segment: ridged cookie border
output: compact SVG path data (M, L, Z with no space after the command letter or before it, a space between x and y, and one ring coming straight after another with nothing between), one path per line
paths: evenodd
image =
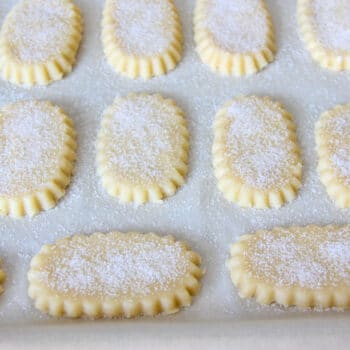
M72 24L72 30L65 46L62 50L61 55L48 61L39 63L24 63L13 57L7 42L2 33L3 29L0 32L0 71L3 79L17 85L23 85L29 87L36 85L47 85L55 81L60 80L66 75L71 72L76 59L82 36L83 26L83 19L79 8L74 4L72 0L63 0L73 13L71 18ZM8 20L12 15L14 10L21 6L21 1L11 9L3 23L4 27Z
M316 61L321 67L335 71L350 70L350 51L336 52L333 50L326 48L320 43L319 39L313 29L312 23L311 22L312 12L311 4L310 0L298 0L297 5L297 19L299 27L300 35L303 42L304 42L314 61Z
M266 38L266 42L264 46L259 52L241 53L231 53L217 46L205 25L206 13L206 6L207 0L196 0L196 4L194 18L194 27L196 50L203 62L211 68L214 72L218 72L224 75L231 75L237 77L254 74L260 71L275 59L276 48L274 34L274 30L270 13L264 0L261 0L262 6L262 10L264 11L269 29Z
M238 289L241 298L255 298L257 302L263 305L268 305L275 302L286 307L293 306L304 308L314 307L319 308L329 308L331 307L346 308L350 307L350 287L330 287L317 289L298 287L284 287L274 286L262 281L250 277L249 272L245 270L243 266L245 260L243 255L247 246L247 242L253 237L267 232L266 230L260 230L253 234L244 235L239 238L238 242L230 246L230 257L227 262L227 267L229 270L232 282ZM339 226L333 225L324 226L330 230L339 228ZM277 227L268 231L272 233L279 231L283 227ZM321 227L316 225L308 225L309 228L316 228ZM296 226L289 229L298 228Z
M177 9L173 0L167 0L172 8L172 13L168 15L174 19L174 27L170 29L173 37L168 48L161 53L153 55L135 55L129 54L121 48L115 33L115 21L112 14L113 2L116 0L106 0L103 13L102 28L102 40L104 53L108 62L114 69L118 73L133 79L139 78L148 79L166 74L170 71L174 69L181 60L183 48L183 37L181 24Z
M302 167L300 149L298 143L296 131L296 127L293 120L293 116L286 110L282 104L266 96L262 97L254 95L248 95L246 96L239 96L227 102L216 114L214 125L214 140L212 148L213 165L216 178L218 182L218 187L228 201L237 203L240 207L255 208L278 208L285 204L295 199L301 186ZM289 184L282 188L277 189L273 191L269 190L258 190L246 185L237 177L233 174L227 162L227 158L225 154L226 142L225 143L226 127L228 122L227 113L227 109L233 102L245 97L255 97L279 106L283 112L283 116L287 128L289 132L289 139L295 146L293 151L299 160L298 166L294 167L291 180Z
M345 105L338 105L333 108L322 113L320 119L316 122L315 133L316 147L318 155L318 163L317 168L320 179L326 190L330 198L334 201L336 206L340 208L346 208L350 207L350 185L346 185L344 182L344 177L338 175L335 168L329 160L330 156L328 149L328 142L322 137L321 132L324 122L331 118L336 117L338 112L350 111L350 103Z
M32 217L38 214L39 212L48 210L54 207L58 201L60 199L64 196L66 187L69 185L73 172L75 159L76 159L76 147L77 147L75 139L76 135L72 121L61 108L49 101L40 100L41 103L47 103L53 107L58 108L59 112L62 116L65 127L65 141L59 159L59 168L55 177L51 180L41 186L41 188L22 196L12 197L0 197L0 216L9 216L15 218L20 218L26 216ZM1 115L1 108L0 110L0 117Z
M107 193L113 197L118 197L121 202L134 202L138 204L142 204L148 202L159 202L163 199L174 195L178 189L185 183L188 170L189 146L190 148L189 137L189 132L187 128L187 122L184 116L184 112L179 108L174 100L166 98L159 94L131 93L124 97L116 97L112 105L105 110L97 140L97 172L101 178L103 187L106 189ZM181 129L181 142L177 149L178 157L181 162L174 171L171 177L161 183L155 183L149 186L139 186L124 182L123 183L116 181L113 174L108 168L108 160L105 155L105 149L106 143L102 132L108 125L112 117L114 107L118 102L136 96L153 96L165 103L170 104L176 113L178 120L178 124Z
M201 262L201 257L190 249L184 241L176 241L173 236L160 236L153 233L148 233L144 235L156 236L158 238L167 239L171 242L179 242L186 252L186 257L190 263L188 271L184 277L181 285L173 291L169 292L160 292L159 295L150 297L127 297L118 299L110 297L103 298L91 297L66 298L51 292L37 281L36 277L40 272L40 267L43 262L45 255L50 255L50 250L53 245L44 245L36 256L31 261L28 277L29 285L28 294L35 302L36 309L56 317L66 316L72 318L78 318L84 316L91 318L115 318L120 317L131 318L139 316L154 316L158 314L170 314L178 312L181 308L186 307L191 305L193 296L197 295L201 287L199 280L200 280L204 273L200 268ZM138 235L141 233L133 232L123 233L115 231L116 232L102 233L98 232L91 235L96 237L108 235ZM83 235L76 235L59 240L61 241L70 240Z

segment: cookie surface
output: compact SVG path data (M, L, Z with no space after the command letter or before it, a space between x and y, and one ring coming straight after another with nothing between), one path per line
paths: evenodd
M331 225L322 227L312 225L304 227L276 228L270 231L261 230L255 234L242 236L239 241L231 246L231 256L227 263L234 285L238 287L242 298L255 297L260 304L268 304L276 302L285 306L316 307L326 308L333 307L346 308L350 306L350 226L339 227Z
M102 38L105 55L109 63L117 72L132 78L136 78L141 77L145 79L165 74L174 68L181 59L182 47L182 32L179 17L175 6L173 0L106 0L103 16L102 29Z
M314 60L319 63L322 67L337 71L346 70L350 70L350 2L346 0L331 0L327 1L319 0L298 0L298 22L302 40L304 41Z
M273 61L276 49L275 48L273 28L269 12L264 0L197 0L194 19L194 25L196 49L203 62L207 64L212 70L228 75L241 76L255 73L262 69L269 63Z
M3 24L0 34L0 68L1 74L4 79L16 84L21 84L29 86L36 84L45 85L53 81L62 79L63 76L71 71L76 58L77 51L79 47L82 33L82 20L80 11L71 0L21 0L7 16Z
M200 267L200 257L195 253L189 250L185 243L175 240L170 236L161 237L152 233L148 234L111 232L107 234L97 233L90 236L78 235L62 239L52 245L44 245L39 254L32 258L30 270L28 274L29 284L29 296L34 299L37 309L55 316L79 317L85 315L91 317L134 317L140 315L155 315L159 313L164 313L168 314L176 312L183 306L189 306L193 295L197 294L200 287L199 280L202 275Z
M69 184L75 158L75 134L72 121L68 118L60 108L47 101L22 101L0 108L0 214L16 217L20 217L25 215L32 216L43 210L51 209L65 193L65 187Z
M226 103L222 109L217 113L214 125L213 164L219 187L227 200L235 202L241 206L261 208L273 207L277 208L294 199L300 186L301 172L301 160L292 116L278 103L266 97L248 96L242 96Z
M339 105L332 109L323 113L316 125L316 138L317 150L319 158L318 167L318 171L322 182L325 186L330 197L334 200L336 205L341 208L345 208L350 207L350 165L349 161L350 157L350 104L345 105Z
M159 95L131 94L123 98L116 98L113 104L105 111L100 130L97 143L97 154L98 172L102 179L102 184L110 195L118 197L122 202L134 202L139 203L160 201L162 198L173 195L184 182L187 171L189 136L183 113L172 100L166 99Z

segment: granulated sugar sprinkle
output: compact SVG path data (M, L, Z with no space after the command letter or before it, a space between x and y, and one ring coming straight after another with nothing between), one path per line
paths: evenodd
M172 7L168 0L114 0L113 9L113 13L116 25L116 35L120 42L121 47L126 50L129 54L148 56L161 53L169 47L173 37L173 29L175 24Z
M213 37L217 45L228 51L236 53L242 53L255 52L261 50L266 43L266 38L268 30L268 24L265 11L263 9L261 0L208 0L206 25L210 33Z
M283 185L290 179L290 168L298 162L297 158L293 152L293 142L289 140L289 132L286 125L281 108L275 104L268 104L263 100L257 97L247 97L235 101L227 110L227 116L231 119L231 123L227 133L227 153L232 163L233 172L239 176L243 182L255 188L263 189Z
M343 50L350 51L350 2L347 0L312 0L312 6L314 15L313 24L318 37L322 45L331 50Z
M350 110L344 110L344 112L338 112L336 116L332 118L327 119L323 127L323 132L327 133L328 146L330 153L330 160L339 176L343 177L345 182L350 185L350 132L349 134L350 126Z
M90 237L82 237L57 244L48 257L45 264L40 271L40 281L58 293L69 293L74 295L105 296L114 297L120 295L146 295L156 291L168 291L177 281L185 276L188 269L188 261L185 257L185 253L179 242L172 242L166 239L150 237L141 234L137 236L127 237L117 237L113 235L105 235L98 238Z
M263 234L259 235L248 241L248 247L244 253L245 261L248 267L249 272L252 277L265 280L274 285L281 286L298 286L308 288L318 288L343 285L350 285L350 226L339 228L320 227L306 228L301 227L293 228L279 228L278 233L265 231Z
M64 143L65 131L65 126L63 123L63 118L58 108L46 102L32 101L23 101L4 107L0 112L0 196L18 196L38 189L51 179L57 173L60 151Z
M119 100L116 106L111 123L101 131L105 136L108 143L105 149L108 165L114 175L134 182L138 180L146 182L155 182L160 180L166 178L178 161L176 155L177 150L181 147L181 134L179 128L179 121L176 109L166 101L160 99L153 95L139 95Z
M21 61L28 63L40 63L61 55L62 49L66 46L69 35L72 30L71 18L73 14L72 11L65 1L59 0L26 0L18 6L5 23L4 31L6 40L8 41L13 55Z

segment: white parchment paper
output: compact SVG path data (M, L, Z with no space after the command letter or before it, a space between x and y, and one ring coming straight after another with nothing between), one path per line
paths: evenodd
M55 209L43 213L32 219L14 220L10 218L0 218L0 253L7 276L4 293L0 298L0 326L5 324L34 323L43 324L49 322L49 318L36 311L27 295L27 282L26 275L31 257L38 252L42 244L54 242L58 238L80 232L89 234L98 231L121 230L153 231L162 234L173 234L178 238L188 241L192 248L201 254L207 272L203 282L203 289L191 308L169 318L180 321L264 319L279 317L288 318L299 313L295 310L286 311L276 307L260 307L253 301L241 301L231 283L225 265L228 254L228 246L241 235L263 228L271 228L278 225L294 225L340 223L350 223L349 210L337 210L328 197L316 174L316 157L314 137L314 125L321 112L339 103L350 102L350 73L331 73L318 67L311 59L299 38L295 18L296 0L267 0L275 24L278 50L275 62L257 75L247 78L226 78L213 73L201 62L194 49L192 18L195 0L176 0L181 17L185 39L184 57L177 69L166 76L148 81L132 80L118 76L108 65L103 56L100 34L101 16L104 0L75 0L83 12L85 23L85 32L77 63L72 73L63 80L46 87L36 87L29 90L0 81L0 106L22 99L48 99L61 106L75 122L79 145L76 173L66 195ZM176 195L160 205L148 204L137 208L131 205L123 205L106 194L101 185L95 169L95 142L103 110L112 103L115 96L140 91L147 92L157 92L174 99L185 112L188 120L191 134L190 172L187 182ZM211 162L212 126L215 114L221 104L239 94L269 95L281 101L294 116L298 129L298 135L303 155L303 185L297 200L279 210L264 210L242 209L224 200L216 185ZM17 0L0 0L0 23L15 3Z

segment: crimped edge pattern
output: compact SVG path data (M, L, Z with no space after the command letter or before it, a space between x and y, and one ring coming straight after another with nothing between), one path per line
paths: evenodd
M115 20L113 16L113 4L115 0L106 0L105 7L103 12L102 29L102 40L104 53L108 62L114 69L118 73L132 79L140 78L147 79L163 75L175 68L182 58L183 44L183 37L181 24L177 9L173 0L167 0L172 8L170 15L174 21L174 27L167 29L172 32L172 39L168 48L161 53L152 55L135 55L125 52L118 41L115 32Z
M54 207L59 200L64 196L66 187L69 185L74 168L74 163L76 159L76 150L77 146L75 141L76 135L74 128L73 122L60 107L59 111L64 118L63 122L65 126L65 141L59 159L59 168L56 176L38 189L20 196L12 197L0 197L0 216L9 216L15 218L20 218L26 216L32 217L38 214L39 212L48 210ZM57 106L48 101L41 101L48 103L53 106L57 107Z
M274 60L276 49L273 26L271 16L264 0L261 1L266 18L269 30L266 36L266 42L264 47L258 52L238 53L232 53L219 47L215 42L212 36L208 31L205 24L206 16L206 8L207 0L197 0L195 9L194 20L194 27L196 50L202 61L210 67L213 71L218 72L224 75L229 75L239 77L254 74L261 70Z
M176 152L178 153L179 163L170 177L161 183L154 183L150 185L136 185L125 182L120 182L116 180L113 174L108 167L108 160L105 154L105 150L106 142L103 135L103 130L107 127L112 116L114 106L121 100L132 97L136 95L141 96L150 96L144 93L135 94L131 93L125 97L117 97L111 106L107 108L102 119L100 132L97 141L97 171L102 180L102 184L110 196L119 198L121 202L134 202L138 204L142 204L148 202L159 202L166 197L174 195L178 188L185 183L188 170L189 136L189 132L187 128L187 123L183 112L172 99L165 98L158 94L152 94L164 103L170 104L176 113L178 123L180 128L181 136L181 141Z
M170 314L178 312L181 308L191 306L193 296L197 295L201 287L199 280L200 280L204 273L200 268L201 262L201 257L196 253L190 250L186 243L179 241L186 252L186 257L190 263L188 272L183 278L181 282L173 291L161 292L157 295L151 296L144 296L116 298L108 297L103 298L99 297L85 297L67 298L49 290L37 281L37 277L40 272L40 266L44 263L46 255L50 255L51 248L55 245L44 245L36 256L31 260L30 269L28 273L29 288L28 293L35 303L35 307L41 311L56 317L60 317L64 316L72 318L78 318L84 316L91 318L115 318L120 317L131 318L143 315L148 316L154 316L161 313L166 314ZM166 239L170 242L176 242L172 236L160 236L153 233L147 233L147 235L161 239ZM77 237L82 237L82 235L75 235L61 240L73 240ZM92 235L98 238L107 234L99 232ZM116 232L109 232L107 235L124 235L124 233ZM140 235L140 233L134 232L128 232L127 235Z
M322 45L317 35L313 29L312 20L313 13L310 0L298 0L297 5L297 19L301 38L305 44L313 59L315 61L322 67L331 70L335 71L350 70L350 52L346 51L335 51L327 48Z
M339 112L350 111L350 103L345 105L338 105L322 114L316 125L315 132L316 145L318 156L318 164L317 168L322 184L324 185L329 196L334 201L336 206L340 208L350 208L350 186L346 184L343 178L337 174L335 167L331 164L329 159L330 157L327 139L322 138L321 131L323 128L323 123L330 118L335 118Z
M71 72L76 59L77 52L79 48L82 36L83 26L83 19L79 8L70 0L63 0L72 11L71 22L72 30L65 46L62 50L60 55L46 62L34 63L30 63L20 62L13 57L6 40L0 31L0 67L1 75L3 79L17 85L22 85L30 87L34 85L47 85L55 81L60 80L67 74ZM3 26L5 26L8 20L16 9L22 5L19 3L11 10L5 19Z
M227 262L227 267L229 270L232 282L239 290L239 294L241 298L255 298L258 303L265 305L276 303L286 307L295 306L303 308L308 308L312 307L324 309L333 307L342 308L350 308L350 288L345 286L337 287L326 287L317 289L305 288L299 286L291 287L281 287L272 285L261 280L249 277L249 272L244 269L244 253L249 240L256 235L260 235L266 232L265 230L259 230L254 234L250 234L241 236L237 243L230 245L230 257ZM340 226L332 225L325 226L330 230L338 229ZM272 234L279 231L282 227L277 227L268 232ZM316 229L320 227L316 225L309 225L304 228ZM289 229L297 228L296 226Z
M255 189L243 183L238 177L234 175L228 163L225 153L226 143L225 139L226 135L226 127L228 122L227 117L227 109L237 98L233 99L227 102L216 114L214 125L214 141L212 149L213 163L214 170L218 183L218 187L228 201L235 202L241 207L268 208L278 208L285 204L295 199L301 185L302 168L300 150L298 143L296 131L296 127L293 120L293 116L278 102L273 100L268 97L257 97L264 100L269 104L277 104L282 110L285 123L289 133L289 139L293 142L294 146L293 151L299 159L299 163L292 169L292 177L290 183L283 187L273 190L267 189L265 190ZM249 97L256 97L253 94ZM239 98L246 97L241 95Z

